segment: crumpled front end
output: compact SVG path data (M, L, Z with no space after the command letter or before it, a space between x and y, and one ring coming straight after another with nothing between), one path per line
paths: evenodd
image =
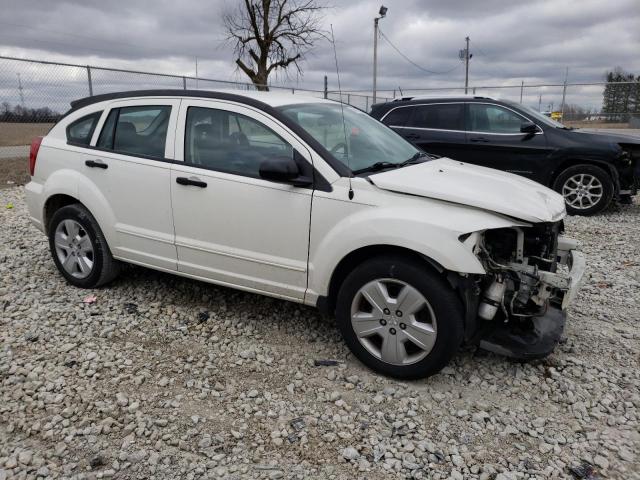
M478 236L474 249L476 254L483 264L487 273L478 280L479 296L477 313L479 322L479 347L493 352L521 359L527 359L543 357L551 353L561 338L566 320L565 308L571 303L580 287L585 268L585 257L577 249L577 242L562 235L563 223L559 221L542 223L526 226L489 230Z

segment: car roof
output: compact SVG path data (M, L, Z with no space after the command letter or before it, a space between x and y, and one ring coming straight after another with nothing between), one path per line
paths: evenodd
M390 109L400 105L409 105L429 103L478 102L488 101L500 103L505 101L495 98L486 96L472 95L437 96L425 96L406 96L382 103L376 104L371 108L383 108Z
M162 89L164 90L140 90L116 92L82 98L71 102L71 111L100 102L118 99L149 97L209 98L235 101L254 104L254 106L267 105L273 107L295 104L310 103L335 103L335 102L305 94L293 93L278 91L247 91L227 89L213 90Z

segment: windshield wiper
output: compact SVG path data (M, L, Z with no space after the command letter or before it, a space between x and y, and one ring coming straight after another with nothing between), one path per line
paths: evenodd
M401 168L408 165L416 163L420 163L417 161L424 157L429 155L425 152L416 152L413 156L406 160L396 165L396 168Z
M358 174L368 172L375 172L386 169L391 168L397 168L398 164L386 161L381 161L373 164L367 167L353 171L354 174Z
M418 163L421 158L425 156L429 156L429 154L422 152L416 152L413 156L408 159L404 161L399 163L395 163L386 161L377 162L367 167L352 172L357 175L358 174L368 172L375 172L380 171L385 169L396 168L401 168L409 165L414 163Z

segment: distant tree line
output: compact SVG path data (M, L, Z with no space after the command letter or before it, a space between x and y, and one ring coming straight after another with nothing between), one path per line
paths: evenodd
M19 104L13 106L8 102L5 101L0 104L0 122L33 123L53 123L58 121L62 115L58 112L54 111L48 107L34 108L26 108Z
M630 114L640 114L640 75L636 76L623 70L622 68L616 67L613 71L607 72L605 76L607 82L603 92L603 98L602 113L607 115L608 119L614 121L628 121Z

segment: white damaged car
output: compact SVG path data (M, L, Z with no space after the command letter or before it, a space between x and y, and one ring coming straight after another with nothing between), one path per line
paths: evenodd
M167 90L107 94L79 100L47 136L32 143L27 201L32 222L48 236L53 261L66 281L81 288L95 288L113 280L123 262L314 306L335 317L346 342L357 358L376 371L399 378L419 378L439 372L464 342L517 358L535 358L550 354L563 333L567 306L576 294L586 264L574 241L563 236L564 199L552 190L518 176L428 155L358 109L325 100L290 94Z

